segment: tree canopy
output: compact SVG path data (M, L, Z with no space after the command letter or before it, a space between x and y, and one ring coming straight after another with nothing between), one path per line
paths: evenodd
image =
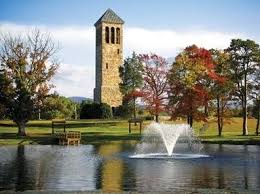
M1 36L0 41L0 60L1 64L0 69L0 99L8 110L13 120L18 126L18 135L25 135L25 125L32 116L33 112L38 108L40 99L45 97L51 88L52 86L49 82L56 72L58 67L58 64L53 57L57 50L57 47L48 34L41 33L38 29L24 36L21 35L15 36L8 34Z
M219 79L219 78L215 71L215 68L211 54L209 51L203 48L200 48L195 45L191 45L193 46L186 47L176 58L173 64L169 73L170 91L170 96L169 107L172 117L175 118L181 116L186 116L188 124L193 125L193 119L206 121L207 115L202 111L202 107L207 106L208 101L210 100L209 91L207 86L208 80L215 80Z
M248 134L247 124L248 104L248 99L250 95L251 91L251 87L253 79L252 78L254 73L259 66L260 60L260 48L258 44L251 40L232 39L230 46L226 49L228 50L230 56L231 72L232 79L236 85L235 94L240 101L242 106L243 114L243 136Z
M135 118L136 116L136 98L140 96L135 92L143 86L143 80L142 76L143 66L135 52L133 52L131 57L127 57L124 61L123 65L119 67L119 70L121 81L120 85L119 83L121 93L123 94L123 105L122 110L128 110L131 114L132 112Z
M156 119L156 122L160 121L159 120L159 114L164 111L166 110L167 103L168 97L168 88L169 90L168 83L168 64L166 60L162 57L158 55L154 54L143 54L139 55L139 57L142 62L144 67L143 72L144 85L142 86L143 99L147 107L151 114L155 115Z

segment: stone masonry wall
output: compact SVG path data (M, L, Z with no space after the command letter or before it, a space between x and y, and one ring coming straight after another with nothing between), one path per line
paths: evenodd
M123 35L122 37L123 32L122 25L120 24L103 23L97 27L96 36L96 87L94 93L94 100L97 102L107 103L112 107L117 107L122 104L122 97L121 93L119 89L119 84L121 81L119 75L119 67L123 62ZM116 28L120 28L120 44L116 44L116 37L115 40L115 44L111 44L111 27L115 27L115 36L116 34ZM106 44L105 37L105 28L109 26L110 32L110 42ZM102 28L102 36L100 31Z

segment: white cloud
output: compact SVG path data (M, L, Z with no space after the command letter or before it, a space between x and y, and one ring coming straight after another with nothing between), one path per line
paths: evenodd
M55 41L59 42L61 48L60 53L58 56L62 62L58 73L53 81L56 86L56 90L61 94L67 96L80 96L93 97L93 91L95 80L95 31L94 27L70 26L59 27L53 26L37 26L21 25L10 23L0 23L0 32L9 32L17 34L23 32L28 32L30 29L37 28L50 33ZM124 30L124 56L130 56L133 50L139 53L156 53L165 57L173 57L184 48L189 45L195 44L201 47L210 48L225 48L229 45L231 38L251 38L239 33L233 33L217 32L206 30L195 30L182 32L171 30L153 30L126 26Z
M217 48L222 49L228 47L229 43L232 38L244 38L244 35L237 33L231 33L233 34L228 33L208 31L203 30L199 31L195 31L181 32L169 30L158 30L156 31L138 28L129 28L125 30L125 41L127 46L125 48L127 52L134 50L138 53L143 53L152 52L156 53L165 57L171 57L176 56L177 53L187 46L194 44L198 46L207 48L208 49L213 48Z
M68 96L82 96L93 97L93 90L95 82L95 74L94 76L95 71L94 67L82 66L79 65L77 66L70 64L61 64L57 74L56 75L53 81L54 85L56 86L53 90L57 91L63 95Z

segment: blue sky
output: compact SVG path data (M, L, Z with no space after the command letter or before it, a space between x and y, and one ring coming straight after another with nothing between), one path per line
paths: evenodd
M260 8L260 1L256 0L164 0L94 0L16 0L0 0L0 28L1 32L12 31L16 32L34 27L42 28L54 35L54 39L59 42L62 48L59 54L61 61L61 70L55 78L56 90L65 96L78 95L92 97L92 90L94 86L95 49L94 45L95 37L94 24L107 8L111 8L125 21L124 46L124 55L127 56L134 50L138 52L155 52L165 57L174 57L181 49L190 44L194 43L207 48L223 48L227 47L231 38L251 38L258 42L260 41L260 16L259 12ZM82 88L82 82L88 82L90 87L84 91Z
M257 35L260 31L259 25L260 17L259 11L260 7L260 0L133 0L129 1L115 0L46 0L42 1L32 0L1 0L1 6L0 21L14 22L22 24L37 24L60 25L92 25L103 12L108 8L112 9L127 21L126 25L133 26L145 27L153 29L163 28L184 29L191 26L215 29L223 29L227 31L232 31L237 30L251 33Z

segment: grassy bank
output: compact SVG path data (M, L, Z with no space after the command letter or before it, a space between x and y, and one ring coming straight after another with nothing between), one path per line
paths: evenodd
M81 131L82 135L82 144L94 143L101 142L109 141L126 140L140 140L141 138L138 128L133 126L132 134L128 134L128 124L126 120L78 120L76 121L67 121L67 130L72 131ZM204 123L197 122L194 124L194 128L197 134L204 143L215 143L238 144L256 144L260 145L260 136L255 136L255 120L250 118L248 122L249 136L242 136L242 118L234 118L230 120L230 124L226 125L223 130L223 136L218 138L217 133L217 126L216 121L212 120L209 125L203 133L200 133L200 129ZM54 139L51 136L51 121L32 121L27 124L26 133L27 131L27 137L19 137L16 135L17 131L17 128L13 122L9 121L0 121L0 145L30 144L51 144L55 143ZM146 121L144 124L146 125L151 122ZM180 122L185 122L183 121L177 121Z
M66 121L66 131L81 131L82 137L82 144L92 143L105 141L120 140L140 140L139 130L133 130L131 134L128 134L128 124L126 120L78 120L76 121ZM0 121L0 145L26 144L53 144L55 139L52 138L51 133L52 129L50 120L45 120L41 121L30 121L27 125L26 129L27 137L20 137L16 135L17 131L17 127L15 125L12 121Z

